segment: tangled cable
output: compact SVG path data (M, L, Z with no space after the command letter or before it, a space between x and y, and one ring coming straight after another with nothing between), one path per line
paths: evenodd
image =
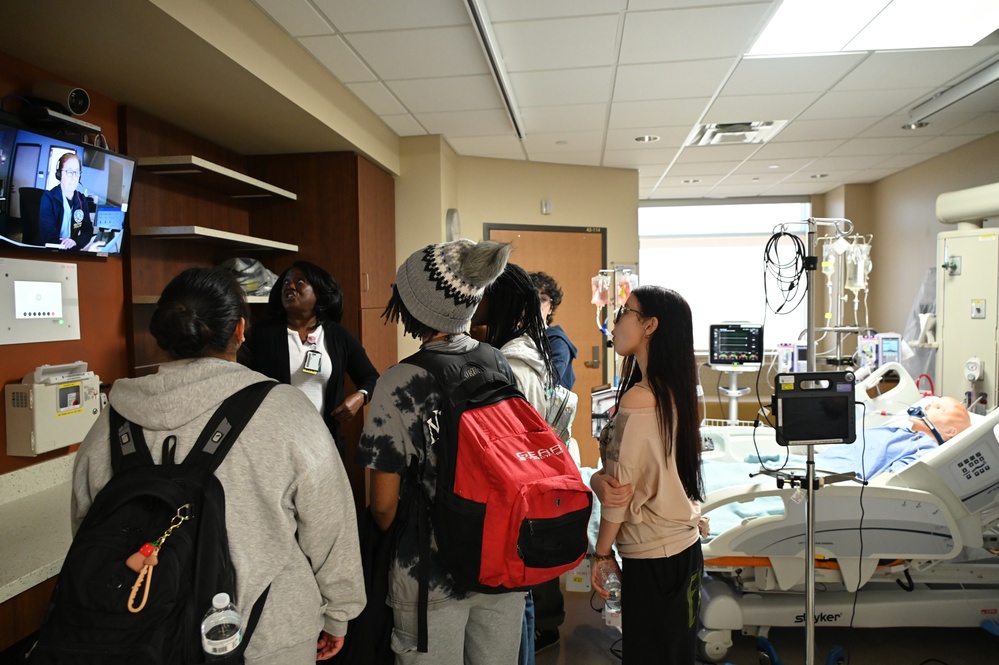
M764 258L765 273L764 280L764 289L766 302L769 309L776 314L793 312L804 299L807 292L807 280L805 280L806 258L806 248L801 238L785 231L785 226L769 238L765 247ZM792 243L793 255L790 259L781 259L781 241L786 238ZM778 300L776 294L772 302L770 282L774 282L780 295Z

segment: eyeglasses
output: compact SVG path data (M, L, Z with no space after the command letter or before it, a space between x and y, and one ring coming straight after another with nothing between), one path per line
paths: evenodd
M614 317L614 322L616 325L626 312L630 311L635 313L640 316L644 317L645 315L642 311L622 305L616 311Z
M64 175L73 176L78 176L82 173L81 172L76 170L65 170L65 169L60 172Z

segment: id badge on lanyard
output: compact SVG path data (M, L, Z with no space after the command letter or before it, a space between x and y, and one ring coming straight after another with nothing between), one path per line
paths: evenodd
M306 338L306 341L312 344L312 348L305 352L305 363L302 367L302 371L308 374L318 374L323 365L323 355L316 350L316 339L315 332Z
M311 374L317 374L321 369L322 354L318 350L311 349L306 352L303 368L303 372Z

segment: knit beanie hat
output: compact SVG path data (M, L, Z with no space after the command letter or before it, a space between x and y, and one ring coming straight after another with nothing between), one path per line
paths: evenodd
M466 330L486 288L503 272L511 250L508 244L489 241L475 243L465 238L451 242L429 245L414 253L399 267L396 277L396 288L409 313L421 323L440 332L459 333Z

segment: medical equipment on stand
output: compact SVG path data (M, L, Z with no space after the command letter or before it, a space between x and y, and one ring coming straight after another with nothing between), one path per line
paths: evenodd
M101 409L100 378L88 369L85 361L59 365L43 365L25 376L19 384L5 385L7 454L13 456L34 456L81 442L97 418Z
M607 349L612 348L610 325L615 312L626 303L633 290L639 286L638 277L632 266L615 266L614 269L602 269L591 280L592 295L590 303L596 305L596 319L597 327L607 339L605 345ZM593 347L593 360L584 362L585 366L591 368L599 368L601 362L600 357L601 353L599 347ZM612 381L615 388L618 384L617 367Z
M728 388L719 387L719 394L729 398L728 425L738 425L738 398L749 394L751 388L738 386L738 374L746 372L758 372L761 367L764 354L763 343L763 325L736 322L710 325L709 336L709 366L718 371L727 374L729 378Z
M981 377L970 387L974 395L970 401L975 403L977 394L994 394L999 388L999 349L996 344L996 331L999 325L999 239L994 228L983 228L985 220L999 217L999 182L959 191L944 193L937 197L936 214L941 223L956 224L957 228L937 234L936 292L937 348L934 380L941 395L958 395L969 389L969 382L965 373L965 362L970 355L981 360Z

